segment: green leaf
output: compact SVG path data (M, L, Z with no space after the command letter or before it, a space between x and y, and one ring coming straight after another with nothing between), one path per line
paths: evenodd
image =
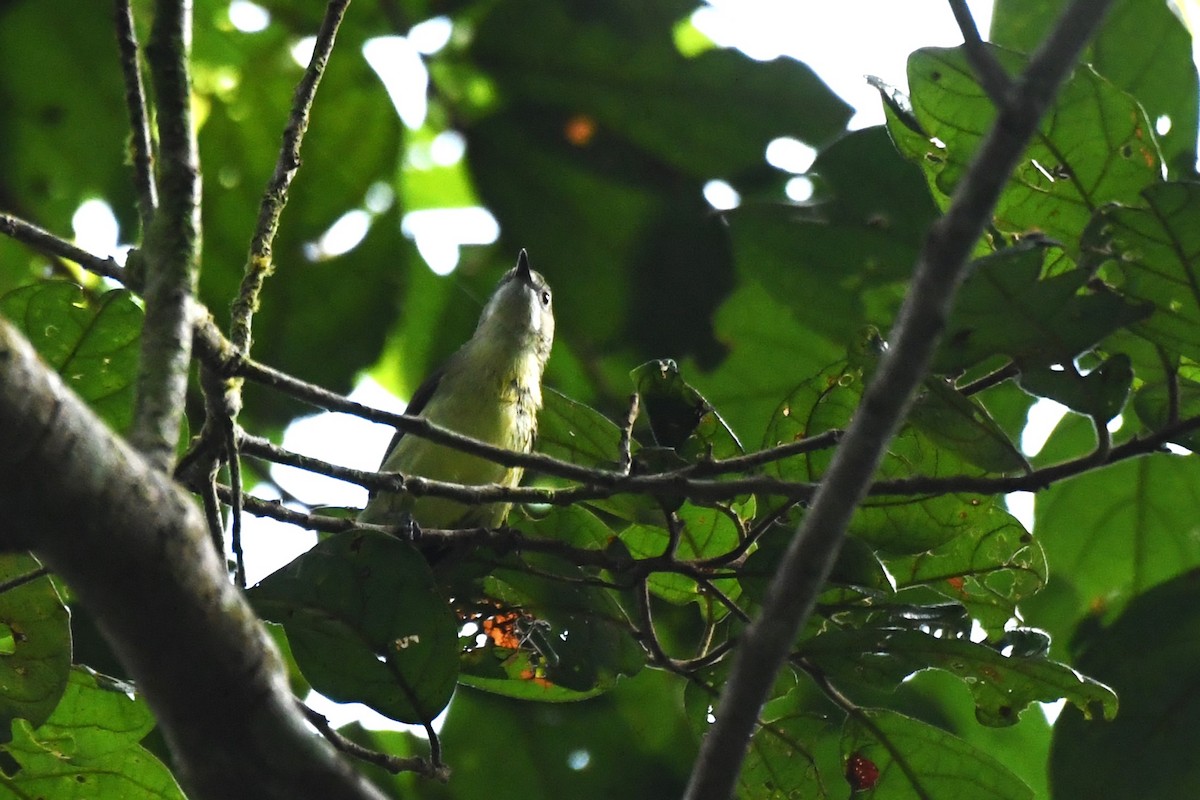
M13 725L13 741L3 747L20 769L0 775L0 787L5 787L17 797L118 799L131 797L183 800L184 796L167 767L139 743L154 726L154 719L145 702L132 696L132 688L81 667L72 668L66 693L50 718L36 729L23 720Z
M659 446L676 449L684 458L727 458L745 453L741 443L713 406L695 389L684 380L676 363L669 359L649 362L634 369L630 374L655 441Z
M0 593L0 735L6 734L13 720L24 719L35 727L45 722L59 703L68 681L71 662L71 636L69 614L49 576L43 576ZM28 554L7 553L0 556L0 582L8 582L29 574L42 566Z
M619 444L622 431L617 425L594 409L546 386L543 390L543 407L538 416L537 450L544 454L585 466L614 468L620 460Z
M1003 232L1020 233L1037 230L1071 249L1096 209L1109 202L1135 203L1140 190L1161 179L1161 161L1150 122L1136 101L1090 69L1082 66L1067 80L999 200L994 213L994 225ZM908 153L921 164L936 200L943 210L996 117L994 106L975 78L963 49L925 48L912 53L907 66L914 113L930 137L921 153ZM1015 75L1025 68L1025 58L993 46L989 50L1009 73Z
M615 535L611 529L596 515L581 505L554 506L542 513L512 522L511 526L531 537L560 541L573 546L587 549L602 550L609 546Z
M680 677L657 670L645 670L633 677L619 682L611 692L583 703L557 704L524 702L464 688L457 693L442 728L442 744L456 771L446 789L454 799L487 798L491 800L528 800L557 797L596 800L625 797L648 800L682 796L697 746L683 718Z
M766 430L766 424L781 406L781 398L785 398L802 382L845 354L845 347L819 335L798 321L797 310L758 282L752 282L736 290L718 310L714 322L717 335L730 351L718 370L708 373L688 369L692 380L747 441L761 441L766 446L782 443Z
M1191 172L1194 167L1197 132L1197 72L1192 57L1191 37L1183 22L1169 5L1149 0L1117 0L1107 13L1104 23L1081 59L1092 65L1098 73L1137 98L1153 121L1164 115L1170 122L1170 131L1159 136L1165 160L1173 171ZM1030 53L1039 45L1066 5L1065 0L1001 0L995 4L990 40L996 44Z
M739 528L727 513L716 508L684 503L676 513L679 537L675 557L685 561L707 559L726 554L735 549L740 541ZM635 558L652 558L663 554L670 540L668 532L662 525L633 524L621 531L618 535ZM706 592L694 580L678 573L657 572L651 575L649 581L650 591L671 602L680 604L700 601ZM717 579L712 583L727 593L737 594L737 583L730 579Z
M1200 515L1200 462L1190 456L1153 454L1074 477L1037 494L1034 529L1053 571L1049 588L1061 587L1047 599L1050 608L1036 602L1028 609L1034 620L1057 636L1068 637L1079 618L1121 608L1132 597L1156 585L1200 565L1200 543L1192 533L1195 521Z
M1157 430L1166 426L1170 421L1170 388L1164 383L1147 383L1138 389L1134 396L1133 407L1142 423L1151 430ZM1188 380L1180 379L1178 383L1178 407L1177 411L1179 419L1186 419L1200 416L1200 385ZM1200 450L1200 432L1192 430L1174 436L1169 440L1194 452Z
M265 618L283 625L299 668L317 691L338 702L361 702L398 721L416 723L431 721L449 701L456 681L459 652L456 618L440 595L424 558L413 547L387 535L358 531L331 536L248 591L253 604Z
M842 737L842 752L850 767L858 767L860 771L849 771L850 775L877 773L877 780L854 796L866 798L925 798L929 800L957 800L968 797L974 800L1031 800L1032 792L1024 783L993 758L951 734L897 713L885 710L865 709L847 720Z
M933 366L934 373L954 373L992 356L1003 355L1028 366L1065 363L1097 343L1107 334L1150 315L1149 304L1130 302L1108 290L1084 290L1090 276L1082 268L1043 277L1044 248L1021 246L1000 251L973 263L955 304Z
M143 311L128 291L109 291L93 301L77 284L55 281L31 285L15 290L0 298L0 312L25 333L44 360L60 373L67 384L115 431L123 432L131 422Z
M1047 559L1038 540L1031 536L1020 523L997 503L974 499L965 501L963 509L965 529L961 534L926 553L885 559L885 565L899 587L927 586L946 597L966 605L972 614L989 632L996 633L1015 617L1017 603L1039 591L1047 582Z
M1173 353L1181 353L1195 359L1200 357L1200 183L1163 183L1144 190L1138 202L1129 207L1113 206L1102 209L1097 215L1086 242L1088 249L1113 259L1111 269L1121 291L1128 296L1152 304L1154 311L1150 318L1131 327L1135 332Z
M1117 354L1105 360L1097 367L1086 375L1081 375L1070 362L1062 370L1052 370L1046 367L1022 371L1019 381L1021 387L1033 394L1054 400L1103 424L1119 415L1127 400L1134 375L1129 357L1123 354Z
M850 110L808 68L789 58L759 64L732 50L714 50L686 59L673 46L673 26L694 9L685 3L649 6L624 0L608 0L584 8L542 0L495 4L475 24L467 53L455 55L479 71L456 83L443 76L454 69L432 70L438 87L461 98L469 163L481 200L499 219L506 239L551 264L571 265L573 281L555 288L557 313L588 332L591 345L627 353L622 363L635 364L652 357L692 355L711 365L722 355L711 328L712 312L733 287L732 261L723 224L703 198L703 185L714 177L756 176L769 170L763 162L764 146L778 136L797 136L815 144L829 142L843 129ZM662 304L670 303L673 325L660 325ZM710 111L716 103L725 110L718 122ZM641 98L638 109L627 102L633 96Z
M1005 656L991 646L959 638L934 636L920 631L896 629L830 631L801 644L801 652L823 668L835 682L841 674L880 683L889 688L922 669L938 669L957 675L969 688L976 704L976 717L981 724L997 727L1017 724L1020 713L1032 703L1067 699L1091 717L1110 719L1117 713L1117 697L1108 687L1081 675L1065 665L1040 657Z
M831 734L830 720L822 715L800 712L773 720L757 730L751 740L739 777L739 797L743 800L773 800L784 797L829 798L839 796L831 785L837 778L836 739Z
M1192 571L1154 588L1131 601L1111 627L1095 636L1078 662L1080 668L1112 685L1121 697L1121 711L1114 722L1106 724L1084 721L1077 713L1064 713L1055 726L1049 769L1055 797L1187 797L1200 780L1200 765L1193 756L1200 744L1195 718L1200 714L1200 615L1196 601L1200 587L1200 574Z
M1000 473L1030 470L1028 462L979 402L962 394L951 385L938 379L928 379L915 399L909 413L909 423L936 445L950 451L967 462L989 472Z

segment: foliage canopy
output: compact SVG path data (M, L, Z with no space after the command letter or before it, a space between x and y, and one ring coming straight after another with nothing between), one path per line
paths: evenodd
M548 373L538 452L579 468L575 473L546 462L505 531L464 533L473 555L430 566L414 544L316 509L304 522L331 535L247 593L285 652L294 688L365 703L395 720L427 726L448 706L439 746L454 775L444 784L362 767L395 797L678 797L729 671L729 659L871 378L929 226L944 212L997 113L964 48L922 48L910 56L907 88L880 86L887 126L846 132L850 110L803 64L696 45L689 2L409 1L352 6L318 92L254 326L254 360L339 393L366 372L403 397L469 334L484 296L521 246L554 286L559 335ZM1190 452L1200 441L1200 184L1194 182L1199 92L1188 31L1162 0L1120 0L1005 186L922 389L852 522L839 561L762 713L741 774L739 797L1160 797L1196 785L1194 699L1200 660L1195 643L1200 472ZM0 558L0 665L0 795L180 797L146 707L128 685L83 666L123 675L68 587L23 553ZM129 242L140 236L121 75L106 11L62 0L0 2L0 208L62 235L83 200L105 199ZM261 2L271 21L261 32L237 31L222 0L197 0L192 75L204 179L201 301L225 329L301 70L290 50L322 25L320 3ZM142 304L70 262L0 238L0 310L112 429L131 426ZM438 13L454 24L448 43L426 57L429 111L420 129L405 129L364 53L379 36L401 34ZM501 224L497 246L465 248L452 278L435 277L399 223L413 211L485 205ZM997 0L989 54L1011 74L1020 72L1062 3ZM249 381L240 425L275 440L312 399ZM811 201L786 201L787 174L764 164L764 147L784 135L816 147ZM1070 409L1037 454L1017 444L1037 397ZM353 728L342 733L393 757L429 753L422 736ZM370 220L363 239L345 252L322 253L316 243L349 210ZM718 213L703 198L713 178L733 185L741 205ZM1005 495L1036 491L1032 530L1007 511ZM244 446L246 484L271 481L259 450ZM461 135L466 156L449 164L433 158L436 140ZM1068 706L1053 726L1035 704L1061 700ZM202 430L205 410L197 386L189 427ZM133 4L139 27L155 13L147 2ZM622 441L632 391L641 404ZM250 514L283 513L247 499Z

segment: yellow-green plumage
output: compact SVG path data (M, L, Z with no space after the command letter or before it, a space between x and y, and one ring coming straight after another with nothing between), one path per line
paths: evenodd
M527 452L532 449L542 397L541 375L552 344L554 324L549 291L543 278L529 268L523 251L517 267L505 276L484 311L473 337L452 356L418 414L438 425L509 450ZM469 485L489 484L518 485L523 472L408 434L397 437L380 470ZM406 494L382 493L373 496L359 518L366 523L401 523L407 515L424 528L494 527L502 523L509 510L508 503L469 506L446 499L427 496L417 498Z

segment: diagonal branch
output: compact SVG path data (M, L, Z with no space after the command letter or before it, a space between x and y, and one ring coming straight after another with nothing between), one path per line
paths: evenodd
M272 246L282 212L287 202L290 185L300 165L300 147L309 123L311 107L334 44L337 32L350 0L330 0L314 46L312 57L303 77L295 90L292 109L283 136L283 141L274 172L261 200L257 226L253 237L241 287L232 307L230 339L241 353L249 353L252 342L252 318L259 305L259 296L265 280L273 271Z
M918 260L909 291L884 357L795 537L791 542L764 599L762 610L743 638L715 715L716 721L705 738L685 795L686 800L727 800L731 795L761 708L797 634L807 620L836 560L852 513L865 494L884 451L904 417L937 346L971 250L981 236L1002 190L1061 84L1100 23L1112 0L1074 0L1029 64L958 187L948 212L931 227Z
M294 703L274 647L242 595L228 581L222 559L212 547L200 512L190 496L106 427L35 354L29 343L8 323L0 320L0 457L0 501L6 522L0 529L0 549L30 549L64 580L100 623L108 640L154 710L191 798L381 798L380 794L307 728Z
M949 0L951 8L964 39L966 56L981 84L997 109L1000 109L1007 105L1012 86L1012 80L1000 64L987 49L965 0Z

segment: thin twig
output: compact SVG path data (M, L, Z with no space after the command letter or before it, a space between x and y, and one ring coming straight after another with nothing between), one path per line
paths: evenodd
M230 504L231 512L231 549L234 556L236 584L239 588L246 589L246 573L242 539L242 524L244 504L244 489L241 473L240 456L238 446L238 437L234 428L231 424L226 430L226 452L228 456L231 492Z
M125 99L130 121L131 135L132 161L138 209L143 233L148 230L158 205L157 191L153 173L153 148L145 92L140 69L138 47L132 11L129 0L114 0L114 18L121 65L125 88Z
M51 573L48 567L43 566L0 583L0 594L10 591L32 582Z
M1010 361L1003 366L957 389L964 396L969 397L993 387L1020 374L1020 370L1015 362Z
M411 772L443 782L448 780L451 771L444 765L435 765L420 756L404 757L394 756L367 748L349 739L334 729L327 718L309 707L298 699L297 706L307 719L336 750L355 759L374 765L392 774Z
M315 42L312 57L295 91L290 115L283 134L283 141L273 174L262 197L256 229L252 240L241 287L232 307L230 333L231 342L241 353L249 353L252 342L252 318L259 305L262 286L273 270L272 245L278 229L280 217L288 199L288 190L301 162L300 149L309 121L313 101L333 48L339 26L350 0L330 0Z
M196 490L200 495L206 523L215 551L224 556L224 542L223 538L224 528L217 489L217 476L215 468Z
M987 45L982 39L965 0L949 0L950 6L964 39L966 56L981 84L997 109L1002 109L1007 105L1012 86L1012 80L999 63L987 49Z
M824 479L764 597L762 609L742 639L715 716L717 721L706 735L685 794L686 800L727 800L731 795L761 708L798 632L807 620L837 558L849 519L865 494L880 459L907 412L914 393L927 372L972 249L981 236L1006 182L1064 79L1100 23L1112 0L1074 0L1032 59L1009 101L1000 107L996 121L957 188L948 211L930 228L890 343Z
M0 233L20 242L45 255L55 258L60 258L74 262L94 273L124 283L127 277L124 269L111 257L101 258L38 226L10 214L0 212Z

